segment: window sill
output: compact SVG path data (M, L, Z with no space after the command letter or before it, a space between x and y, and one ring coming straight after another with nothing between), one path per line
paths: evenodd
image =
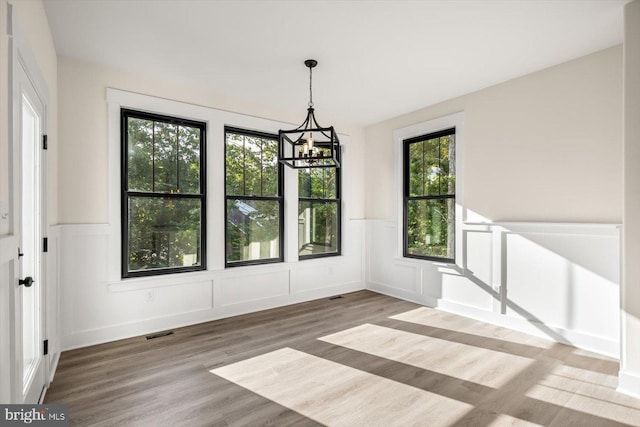
M395 257L391 259L395 265L409 267L414 267L417 265L421 265L428 264L440 268L461 269L462 267L455 262L450 262L434 260L416 258L406 257Z

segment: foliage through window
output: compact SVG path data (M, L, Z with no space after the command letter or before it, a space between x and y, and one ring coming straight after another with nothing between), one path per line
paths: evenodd
M299 257L303 259L340 254L340 233L341 229L340 216L340 169L334 168L310 168L298 170L298 191L299 195L298 212L298 231Z
M205 211L206 207L205 174L205 123L123 109L121 113L122 145L122 277L129 277L199 270L205 269Z
M448 261L453 261L455 257L455 189L456 185L455 154L455 129L450 129L405 140L403 145L404 171L404 256L408 257Z
M263 133L227 127L225 133L226 240L226 266L256 264L283 261L283 243L284 216L282 167L277 160L277 135Z

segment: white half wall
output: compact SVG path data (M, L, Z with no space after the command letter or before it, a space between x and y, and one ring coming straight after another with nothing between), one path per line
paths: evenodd
M368 289L514 329L615 357L619 355L620 230L618 226L606 224L500 223L465 223L461 231L463 238L461 265L397 257L397 227L395 221L368 220L366 227L366 280Z
M62 348L66 350L256 311L364 289L362 270L362 252L364 233L364 222L360 220L346 220L344 226L352 242L347 253L341 256L287 263L283 263L134 279L112 282L108 279L109 241L112 228L107 224L66 224L61 227L60 255L62 288L60 298Z

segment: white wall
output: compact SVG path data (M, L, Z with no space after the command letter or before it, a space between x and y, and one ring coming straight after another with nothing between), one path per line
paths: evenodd
M10 149L12 144L11 89L12 46L17 45L15 36L12 45L8 27L9 5L12 9L13 34L21 27L19 44L28 54L34 68L28 72L36 72L43 79L37 83L48 93L47 118L47 130L49 143L46 183L48 223L53 226L57 221L57 58L43 5L41 0L13 1L0 0L0 225L0 402L16 401L15 395L11 396L11 375L16 375L13 368L19 365L13 360L16 350L13 346L15 341L11 336L15 329L15 299L18 277L18 237L11 223L14 211L12 192L19 194L19 185L12 181L10 162L12 157ZM52 242L49 251L45 256L46 276L39 279L39 283L46 287L46 336L50 351L46 363L50 364L52 374L60 354L60 344L58 322L58 254L56 247L57 236L55 227L51 227L46 231Z
M464 185L466 214L472 211L481 217L494 221L539 221L620 223L622 218L622 49L618 46L396 118L365 128L366 146L366 218L389 219L395 217L395 175L392 130L463 111L465 112Z
M47 153L48 163L47 179L48 183L48 197L47 201L48 211L48 222L53 225L58 223L58 198L57 193L58 185L57 181L58 175L58 97L57 72L57 56L43 4L41 0L11 1L17 18L25 31L30 47L40 70L46 82L49 94L47 125L49 148Z
M622 308L622 348L619 390L640 397L640 265L638 261L640 257L640 170L638 166L640 162L640 1L637 0L625 5L624 42L624 187L625 204L624 208L623 267Z
M49 184L48 215L49 224L57 224L57 101L57 59L55 49L42 2L38 0L11 2L16 17L24 31L29 45L34 57L48 87L50 104L48 112L48 127L50 147L48 154L49 162L49 167L47 179ZM9 210L10 185L9 178L9 148L10 138L8 90L10 86L9 42L9 38L7 34L7 13L8 1L0 0L0 11L2 15L0 25L0 84L0 137L0 235L8 234L8 220L1 215Z
M61 145L59 167L59 222L67 224L77 223L108 223L108 142L106 88L110 87L237 113L300 125L306 114L306 103L295 111L280 110L238 99L204 92L196 88L178 85L89 63L63 57L59 58L58 77L60 119L59 124ZM352 187L351 218L364 218L364 194L362 190L364 174L364 157L354 155L349 165L353 176L352 180L344 182ZM354 150L361 152L364 139L363 129L349 126L331 117L320 109L319 113L323 123L331 123L339 133L349 135Z
M366 213L367 219L366 281L369 289L495 323L614 356L619 354L619 308L620 224L622 215L622 48L617 46L366 128ZM455 113L464 113L464 140L457 170L459 174L456 202L462 215L457 218L457 232L463 243L456 250L456 265L401 258L401 238L401 163L394 135L417 126L426 126Z
M346 163L342 171L344 178L343 252L341 256L297 262L297 221L286 221L290 226L285 242L285 263L224 269L224 225L223 126L228 125L272 132L277 131L283 120L303 121L305 109L298 114L269 110L246 102L218 97L195 90L68 59L60 59L59 69L61 153L59 179L62 184L60 194L60 217L66 223L60 226L62 334L63 348L68 349L278 306L363 289L363 223L360 219L365 205L362 188L363 158L351 155L360 151L363 130L334 123L340 134L347 134ZM208 131L208 207L207 218L208 268L206 272L121 280L119 275L120 243L119 187L120 173L119 111L121 107L131 108L207 121ZM297 218L297 193L289 191L297 184L295 173L286 168L285 210Z

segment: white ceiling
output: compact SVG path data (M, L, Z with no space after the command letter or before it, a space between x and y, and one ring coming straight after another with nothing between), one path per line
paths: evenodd
M304 59L315 58L320 62L314 73L314 99L320 124L329 125L329 119L356 125L367 125L578 57L622 42L622 7L629 0L538 0L326 1L102 0L45 0L45 6L58 54L148 75L259 103L301 112L301 121L308 101L308 72L303 63Z

